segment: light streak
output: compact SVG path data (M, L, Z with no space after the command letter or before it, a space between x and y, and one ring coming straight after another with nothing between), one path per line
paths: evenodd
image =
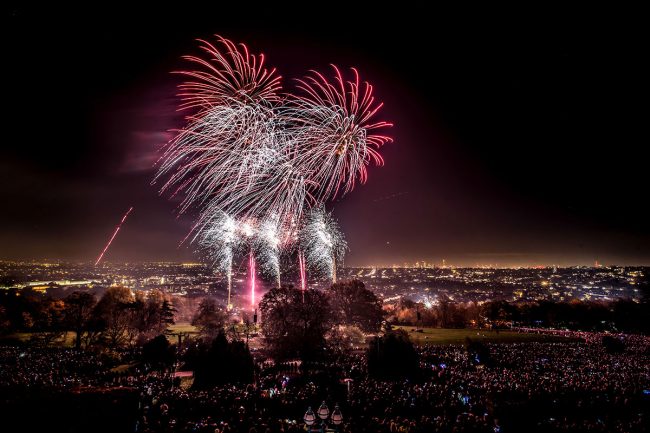
M303 252L299 250L298 255L299 266L300 278L301 290L303 293L303 300L304 298L304 292L306 289L306 276L305 261Z
M95 263L96 267L100 262L118 233L121 227L122 226L133 209L133 207L130 207L126 213L122 218L120 222L116 227L112 235L106 245L97 259Z

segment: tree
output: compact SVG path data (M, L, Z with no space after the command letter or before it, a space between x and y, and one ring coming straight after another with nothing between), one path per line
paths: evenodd
M443 328L447 328L451 326L451 305L447 299L440 299L436 307L436 312L439 319L440 326Z
M226 315L223 309L219 307L216 301L211 298L206 298L201 301L197 312L194 316L191 323L198 328L200 335L204 338L210 340L214 339L223 329L226 322Z
M159 329L166 331L169 326L175 323L174 317L176 310L166 298L162 303L160 312L159 325Z
M114 348L126 343L129 339L129 329L133 323L133 317L132 313L135 300L133 295L130 289L123 287L110 287L104 294L96 306L93 314L97 316L101 321L103 325L103 331L102 333L110 347Z
M254 320L254 313L242 311L241 320L235 319L234 318L226 325L226 335L230 341L243 341L248 345L250 337L254 335L257 329L257 325Z
M375 332L379 331L383 317L382 303L373 292L365 288L364 283L359 280L354 279L334 284L328 289L328 294L330 298L330 303L335 319L341 324L356 326L365 332Z
M411 378L417 375L419 365L417 353L406 332L401 331L391 331L380 337L375 337L370 343L366 352L366 356L369 376L385 379Z
M81 346L83 333L88 330L88 325L92 317L92 313L96 303L95 297L91 293L75 291L65 298L65 319L67 328L75 332L75 348L80 350Z
M357 349L365 344L365 336L359 328L355 326L347 326L339 325L329 331L327 337L328 348L331 353L336 356L346 356L353 350Z
M174 364L176 358L175 355L175 348L172 346L164 335L158 335L158 336L146 342L142 347L142 355L143 361L148 363L154 367L159 367L163 368L168 367Z
M205 389L227 383L252 383L254 368L254 361L247 345L242 341L237 340L228 342L223 330L220 330L217 336L208 343L203 343L193 347L187 352L185 359L186 367L194 370L195 376L193 387L199 389Z
M35 317L37 316L43 296L39 293L27 288L20 290L20 294L16 288L12 288L7 290L0 290L0 304L5 309L4 322L6 327L3 331L7 333L30 330L35 326Z
M145 298L139 291L136 296L136 300L133 309L134 316L133 331L137 336L140 341L150 340L155 336L164 333L169 325L174 323L174 314L175 310L162 292L158 290L151 290Z
M325 335L329 329L332 322L332 316L328 298L326 294L320 291L312 290L303 291L290 287L272 288L265 294L260 304L262 330L267 347L273 356L279 360L295 357L299 357L304 360L313 359L321 354L325 346Z
M64 320L65 314L65 305L63 301L53 299L48 297L35 304L36 309L33 317L34 321L33 329L38 332L32 334L31 340L39 344L47 345L51 344L54 340L61 338L65 333L65 324Z
M513 307L505 301L492 301L484 304L483 307L483 311L484 315L493 328L497 328L504 327L505 324L511 320Z

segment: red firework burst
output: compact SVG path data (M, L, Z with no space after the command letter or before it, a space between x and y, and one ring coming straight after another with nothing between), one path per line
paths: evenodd
M183 58L199 66L196 70L185 70L176 72L192 79L179 85L180 91L179 95L183 101L180 109L195 108L205 110L218 105L227 105L230 100L234 100L246 102L274 104L280 101L281 79L274 68L270 70L264 67L265 58L263 54L256 55L250 54L246 45L242 43L237 44L216 34L217 44L213 44L205 40L199 39L200 48L208 55L204 58L193 56L183 56Z

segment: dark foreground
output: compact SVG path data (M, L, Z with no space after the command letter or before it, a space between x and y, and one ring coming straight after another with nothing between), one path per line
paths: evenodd
M624 353L609 354L596 342L534 342L488 345L489 352L479 361L459 345L419 348L422 373L411 380L379 381L367 378L363 355L346 355L334 360L312 365L307 375L294 364L268 367L258 372L258 385L232 385L201 391L186 389L165 375L149 371L142 364L127 371L111 371L112 367L136 359L136 352L121 352L110 357L64 349L0 347L0 408L3 432L48 431L81 432L219 432L266 433L303 431L302 418L308 405L316 409L324 399L332 409L338 402L345 419L341 431L357 432L646 432L650 423L650 360L647 338L628 338ZM344 379L352 379L349 393Z

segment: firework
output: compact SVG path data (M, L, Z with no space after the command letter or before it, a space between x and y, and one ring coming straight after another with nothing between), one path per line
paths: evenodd
M181 109L190 108L197 108L201 110L208 110L215 106L228 104L234 101L241 101L257 104L272 104L280 101L281 79L274 69L269 70L264 67L264 54L256 55L250 54L245 44L236 45L231 41L217 35L217 45L204 40L198 40L201 49L207 57L185 56L183 58L197 66L197 70L183 71L176 72L189 79L179 86L180 90L179 96L184 100Z
M96 267L100 262L110 246L115 238L121 227L125 222L127 218L132 211L134 207L130 207L119 223L116 227L109 240L100 254L95 263Z
M352 81L345 81L339 69L333 65L335 74L333 83L315 70L304 79L298 80L300 93L283 113L293 124L292 133L297 151L297 164L308 180L309 194L318 205L354 189L357 180L364 184L367 179L367 167L372 160L378 165L383 165L383 159L377 150L386 143L392 141L391 137L374 133L393 125L387 122L372 120L384 104L375 102L372 86L366 82L361 83L357 69L351 68L354 77Z
M248 256L251 288L251 303L255 302L256 266L258 260L262 272L275 278L281 285L280 260L284 251L297 251L301 278L301 289L306 289L306 268L328 275L336 282L336 262L342 258L345 243L336 223L324 209L324 203L352 190L358 182L364 183L367 178L367 168L371 163L384 164L378 148L392 139L380 132L391 123L374 120L382 104L375 101L372 85L361 81L356 69L352 69L353 78L347 81L336 66L332 80L314 71L298 82L298 95L283 93L279 74L265 66L265 56L251 54L247 47L217 36L216 44L200 39L201 56L185 56L196 69L177 72L188 79L180 85L181 110L190 110L185 127L177 131L164 150L154 182L164 179L160 192L182 197L178 210L183 213L191 209L199 212L191 233L228 277L229 306L234 255Z
M224 212L242 218L263 219L274 213L285 219L301 213L305 197L304 177L292 166L293 154L287 130L283 125L284 120L277 114L277 107L280 102L280 78L274 71L264 68L264 55L251 55L244 44L237 45L226 39L217 36L217 44L200 41L205 58L186 55L185 59L197 66L197 70L179 72L190 79L180 85L181 109L192 109L187 125L178 131L166 147L159 164L159 170L155 180L166 177L160 193L170 191L172 196L181 193L185 196L178 209L182 213L194 206L200 210L202 218L196 226L200 232L214 212Z
M282 247L282 228L277 218L271 218L261 222L258 228L257 235L257 249L258 254L261 258L261 266L264 272L273 276L276 280L278 288L281 286L280 258Z
M336 221L332 218L331 214L326 212L323 208L315 208L308 214L303 228L301 231L301 247L304 251L304 257L303 262L306 259L307 266L314 271L328 276L336 283L336 272L337 260L342 259L344 253L347 245L340 230Z
M232 270L234 255L241 243L241 239L237 222L232 217L225 213L220 212L213 215L207 228L201 231L199 244L208 251L209 255L217 267L225 273L227 280L228 295L227 304L228 309L232 308L231 298L232 282Z

